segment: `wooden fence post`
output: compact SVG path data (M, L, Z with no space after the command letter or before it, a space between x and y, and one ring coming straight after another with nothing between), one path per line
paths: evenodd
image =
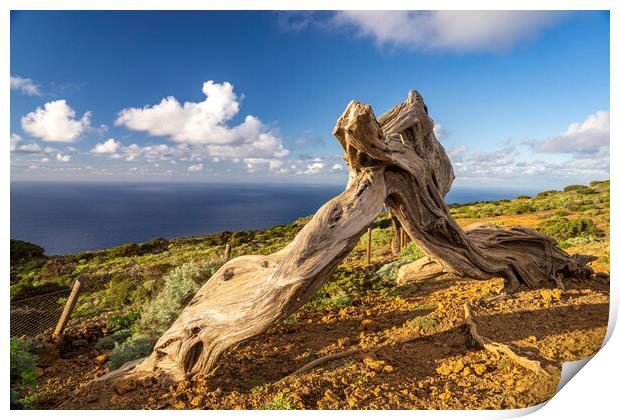
M369 227L367 231L368 238L367 239L367 266L370 266L371 262L371 251L372 231L372 227Z
M403 230L404 235L403 240L403 247L406 247L411 241L411 239L407 232Z
M230 244L226 244L224 256L224 257L227 262L230 258L231 250L231 248Z
M62 334L77 301L82 284L79 278L74 281L74 283L70 294L66 302L62 313L59 319L53 334L53 338L58 342L62 338Z

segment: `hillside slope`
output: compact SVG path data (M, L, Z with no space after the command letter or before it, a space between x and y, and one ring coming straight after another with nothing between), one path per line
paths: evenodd
M143 244L129 244L107 250L47 258L36 249L11 256L11 296L13 302L68 288L77 277L86 283L60 349L60 355L38 370L38 390L31 394L37 408L365 408L515 408L538 404L553 395L559 379L561 362L581 359L598 351L606 332L609 296L608 280L565 281L566 290L550 289L521 290L508 298L485 301L502 287L501 278L482 281L447 276L402 287L395 285L396 266L423 256L413 243L399 256L393 256L390 249L392 234L387 214L382 214L373 225L371 267L365 265L366 234L313 300L280 325L224 354L220 367L208 377L201 377L169 387L152 380L144 384L128 383L116 389L83 388L87 381L108 371L108 361L114 365L149 351L152 340L187 298L218 267L226 242L233 246L233 255L271 253L287 244L309 218L261 231L225 232L201 238L159 239ZM599 256L592 264L597 271L609 272L609 180L585 186L569 186L563 192L548 191L531 198L451 206L451 213L463 227L479 220L507 226L521 225L552 235L567 252ZM505 356L495 356L477 344L464 324L463 305L470 302L481 335L505 344L521 356L540 362L549 375L536 375ZM302 374L290 374L315 359L345 351L351 352ZM194 261L209 261L196 269ZM37 338L45 341L48 331Z

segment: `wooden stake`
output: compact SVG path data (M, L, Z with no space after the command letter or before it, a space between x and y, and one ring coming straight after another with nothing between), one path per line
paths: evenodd
M403 236L403 248L407 246L411 241L411 239L406 231L403 230L404 235Z
M226 244L224 256L224 257L227 262L230 258L231 250L231 248L230 244Z
M80 280L76 279L66 303L53 334L53 338L58 342L62 338L62 334L77 301L82 284Z
M367 236L368 234L367 243L367 265L370 266L371 262L371 251L372 233L372 229L370 226L367 230Z
M394 231L395 236L396 248L396 254L393 256L397 256L399 255L401 250L400 241L400 234L401 230L400 226L397 226Z

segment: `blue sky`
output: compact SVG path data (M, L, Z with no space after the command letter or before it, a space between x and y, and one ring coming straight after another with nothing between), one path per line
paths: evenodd
M378 115L404 99L409 88L422 92L436 126L437 135L451 157L457 177L455 185L487 187L557 188L567 184L609 178L609 14L605 12L239 12L55 12L13 12L11 16L11 167L13 180L182 181L214 181L346 183L346 168L339 145L331 134L334 123L352 98L371 104Z

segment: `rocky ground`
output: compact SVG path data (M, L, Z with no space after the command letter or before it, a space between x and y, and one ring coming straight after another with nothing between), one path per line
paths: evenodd
M522 290L507 298L484 303L481 298L495 294L502 286L500 278L484 281L446 277L396 289L392 294L367 295L357 306L304 313L292 322L280 324L258 338L227 352L219 368L208 377L200 377L168 387L155 380L121 382L115 387L86 385L88 381L106 372L105 354L87 345L65 354L40 371L39 408L228 409L294 408L303 409L487 409L520 408L538 404L553 396L559 380L561 362L586 358L600 349L606 330L608 312L609 284L601 279L581 282L566 281L566 290L550 289ZM540 362L549 375L536 374L504 356L497 356L483 349L473 340L463 321L463 304L473 301L472 310L481 334L495 341L507 344L519 355ZM302 374L290 375L297 369L317 358L351 349L361 349L358 353L334 360Z
M484 281L446 276L401 287L377 274L379 269L399 257L391 255L389 223L385 218L373 229L373 266L366 267L363 240L338 269L328 285L347 298L335 305L321 304L321 292L293 316L258 337L227 351L213 373L176 384L167 384L164 377L121 381L114 385L90 381L108 372L108 350L96 350L95 345L108 331L108 313L71 320L60 345L49 342L50 330L36 339L32 350L40 357L36 372L38 387L31 397L40 409L494 409L521 408L539 404L553 396L559 381L562 362L582 359L592 355L601 347L606 331L609 306L609 278L604 276L585 281L564 279L565 291L553 288L522 289L510 295L496 298L504 283L498 278ZM33 293L52 282L68 281L83 273L110 279L108 288L84 297L81 314L86 314L95 304L141 288L157 290L164 269L197 259L208 258L226 243L233 243L237 253L269 253L284 246L303 225L305 218L292 224L263 231L217 234L201 239L179 239L156 251L121 247L97 253L39 260L12 266L12 296ZM595 271L609 273L609 181L558 192L544 192L533 198L456 206L451 211L461 226L480 221L539 229L549 220L558 221L557 236L566 252L596 255L599 259L591 263ZM516 358L486 350L475 341L465 321L464 305L469 303L479 334L512 350ZM330 354L334 357L302 373L295 371ZM595 225L561 225L563 220L579 220L590 219ZM543 372L524 367L523 360L539 364ZM141 267L135 277L127 277L128 267ZM580 227L580 232L572 232L561 226ZM117 313L128 300L118 299Z

